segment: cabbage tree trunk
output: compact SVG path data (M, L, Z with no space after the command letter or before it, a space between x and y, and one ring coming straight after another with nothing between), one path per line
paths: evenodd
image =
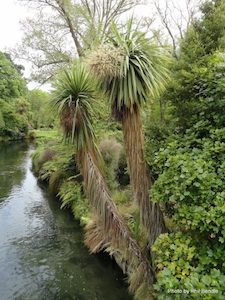
M125 150L128 162L129 173L135 201L138 203L140 210L140 215L141 223L146 230L148 235L150 246L154 243L155 239L162 233L166 233L166 227L164 221L163 215L159 205L150 200L149 193L150 188L152 183L149 170L144 156L144 140L142 128L142 124L139 110L137 109L132 111L128 110L123 113L122 120L122 127L124 139Z
M132 283L132 290L136 291L141 285L146 284L152 285L155 279L153 271L148 260L133 237L131 232L120 215L116 206L110 195L110 194L103 177L99 166L98 155L94 147L87 149L82 149L77 154L77 159L83 179L84 188L86 196L89 202L94 209L96 214L101 225L101 229L107 240L109 239L110 244L114 249L118 249L122 253L124 253L130 269L138 273L135 279ZM102 241L100 240L97 233L95 242L93 239L93 243Z

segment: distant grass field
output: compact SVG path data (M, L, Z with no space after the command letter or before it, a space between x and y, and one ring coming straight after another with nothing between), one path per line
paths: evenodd
M29 135L31 136L39 142L37 143L41 142L41 143L46 141L47 142L51 140L57 140L62 139L62 137L61 133L57 130L53 130L37 129L39 130L34 130L30 131Z

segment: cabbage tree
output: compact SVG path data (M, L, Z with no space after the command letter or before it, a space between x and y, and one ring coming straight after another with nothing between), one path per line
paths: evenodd
M129 171L134 197L140 208L140 218L143 226L147 231L149 239L150 245L153 243L158 235L166 231L162 212L161 211L159 205L149 200L149 190L151 186L151 178L149 170L144 157L144 138L141 117L141 110L146 102L152 97L159 95L160 91L164 88L168 76L167 59L163 51L149 40L144 33L137 30L133 30L133 22L131 19L127 24L124 32L119 30L114 24L110 41L91 53L88 60L88 64L91 71L101 79L105 90L108 94L111 107L112 114L117 121L121 122L124 139L125 149L128 162Z
M84 191L89 202L93 208L97 216L99 225L101 229L103 238L104 236L110 244L111 248L116 249L125 257L127 263L130 280L131 288L133 292L141 288L142 286L151 285L154 279L154 275L149 263L136 241L132 236L131 232L125 223L111 197L110 193L103 176L103 171L101 167L101 160L99 152L95 142L95 137L92 123L92 119L97 96L96 91L98 87L95 81L82 64L76 63L72 69L64 71L57 79L55 83L54 98L54 102L57 107L61 125L64 131L65 137L74 143L77 163L83 178Z

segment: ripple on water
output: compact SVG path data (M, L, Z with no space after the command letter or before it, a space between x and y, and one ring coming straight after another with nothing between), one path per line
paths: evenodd
M4 159L2 159L0 145L0 158L1 174L5 175L0 177L0 294L0 300L102 300L127 300L132 298L127 294L127 289L120 271L110 260L100 256L89 255L88 250L84 247L81 229L68 212L60 210L56 199L52 198L47 192L38 186L37 181L30 170L31 162L29 157L30 152L24 152L24 147L20 153L19 147L4 149ZM11 158L7 161L8 155Z

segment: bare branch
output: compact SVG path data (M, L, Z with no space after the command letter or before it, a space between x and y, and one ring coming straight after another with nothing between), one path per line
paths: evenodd
M184 38L184 34L187 30L194 17L195 17L198 11L199 6L202 0L185 0L181 2L170 0L166 0L162 2L154 0L152 2L155 9L163 27L164 28L172 43L172 47L173 49L172 53L175 58L178 58L178 42Z

